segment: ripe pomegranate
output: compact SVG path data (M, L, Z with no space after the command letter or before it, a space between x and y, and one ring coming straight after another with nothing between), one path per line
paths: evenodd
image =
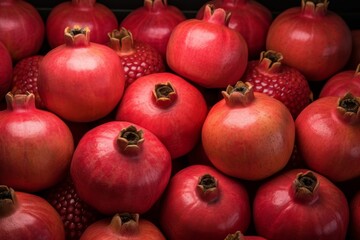
M211 4L218 8L222 8L231 14L228 25L232 29L237 30L244 38L247 44L249 52L249 59L257 59L261 51L265 50L265 45L267 33L269 28L272 21L272 14L270 10L266 7L257 1L251 0L212 0L205 3L196 14L196 18L201 19L203 18L203 14L206 4Z
M194 83L203 87L210 88L224 88L230 84L235 84L242 76L246 68L248 61L248 48L245 40L239 32L228 27L229 20L232 15L221 8L216 8L210 4L206 4L204 11L204 15L202 19L188 19L178 24L171 33L167 47L166 57L168 65L172 71Z
M228 86L227 90L222 92L224 98L217 103L211 108L203 125L202 132L202 142L204 150L209 159L216 168L229 175L235 177L248 180L259 180L270 176L281 170L288 162L293 151L295 136L295 127L294 120L290 112L284 104L278 100L263 93L254 92L254 87L249 83L244 83L240 81L234 86Z
M266 48L283 53L284 58L283 63L284 63L299 70L305 76L308 81L321 81L325 80L343 68L348 61L351 53L352 43L351 30L342 17L328 8L329 4L329 0L301 0L301 6L292 7L281 12L272 22L267 35Z
M39 10L35 7L34 3L30 3L30 1L20 0L0 0L0 40L7 48L11 56L13 62L16 62L24 58L38 53L42 47L45 37L45 27L44 20L40 14Z
M312 92L308 82L303 74L295 68L289 66L283 63L283 55L279 52L271 50L261 52L259 60L254 60L249 62L246 71L241 79L242 81L251 83L254 87L254 91L264 93L277 99L285 104L291 112L294 120L302 110L309 104L312 99Z
M319 97L332 96L336 96L340 97L345 95L346 93L350 92L354 95L356 96L360 96L360 63L359 63L356 69L346 70L341 71L334 75L326 81L322 88L320 92Z
M274 177L263 183L257 190L253 203L253 218L256 231L259 235L271 240L301 240L308 239L345 240L346 235L349 222L349 208L347 200L343 192L333 183L325 177L315 172L305 169L292 169Z
M63 34L66 27L73 27L75 24L89 27L91 33L91 41L96 43L103 44L107 44L107 33L118 27L118 21L116 15L110 8L96 0L66 0L64 1L56 1L59 3L53 7L46 19L46 36L50 48L54 48L65 43Z
M360 163L359 165L360 153L359 149L360 141L360 97L355 97L350 92L341 97L329 96L320 98L308 105L299 115L295 122L296 130L296 142L299 152L307 166L311 169L337 182L349 180L360 176Z
M131 85L127 89L118 107L115 119L135 123L153 132L163 143L171 154L172 159L183 156L193 149L200 138L202 125L207 115L207 105L202 95L198 89L181 77L175 74L167 72L155 73L144 76L138 79Z
M0 111L0 167L0 183L5 184L15 189L30 192L35 192L43 190L57 184L66 174L69 168L74 149L74 143L72 133L64 121L56 115L46 110L37 109L35 105L35 96L31 93L13 95L10 91L6 96L7 107L5 111Z
M42 101L38 92L37 79L38 81L39 67L41 62L44 56L42 55L34 55L25 58L16 63L13 71L13 75L11 91L14 94L24 94L27 92L35 94L35 104L37 108L44 109L45 107Z
M76 26L66 28L64 32L65 43L52 49L46 53L39 67L38 88L39 93L45 105L46 109L55 113L66 120L76 122L91 122L102 118L109 114L116 106L120 100L124 91L125 77L121 62L118 56L112 49L105 45L91 42L90 31L89 27Z
M75 150L71 163L70 171L75 187L81 199L101 213L108 214L113 214L121 212L135 212L141 214L147 212L161 196L167 185L170 177L172 164L170 153L157 137L150 131L133 123L122 121L112 121L98 125L89 131L82 137Z
M250 224L251 211L248 193L243 184L233 178L223 174L213 167L204 165L193 165L184 168L175 174L171 179L161 201L160 218L160 225L168 239L177 240L193 239L202 240L213 240L224 239L229 232L234 232L238 230L245 232Z

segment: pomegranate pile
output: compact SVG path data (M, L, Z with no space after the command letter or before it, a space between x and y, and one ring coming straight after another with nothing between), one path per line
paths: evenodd
M44 17L30 0L0 0L0 240L11 239L100 240L104 239L195 240L286 240L293 239L360 240L360 29L354 29L336 12L329 9L329 0L299 0L299 4L276 14L255 0L208 0L191 16L164 0L144 0L142 5L120 18L107 6L94 0L69 0L58 4Z

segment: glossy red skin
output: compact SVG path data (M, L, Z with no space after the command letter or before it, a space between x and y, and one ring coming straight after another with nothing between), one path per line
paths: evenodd
M15 107L8 106L6 110L0 112L0 144L2 147L0 150L0 182L18 190L29 192L36 192L51 187L57 183L67 174L74 149L74 144L71 132L65 123L53 113L35 108L35 100L33 97L28 103L14 103Z
M222 8L226 10L231 12L231 15L228 26L240 32L244 38L247 44L249 52L249 59L257 59L261 51L265 50L265 45L267 33L269 28L272 21L272 14L270 10L261 4L256 1L250 0L213 0L206 3L207 4L213 4L217 8ZM197 13L196 17L202 20L204 5Z
M337 113L338 99L340 97L331 96L320 98L309 105L303 110L295 121L296 131L296 141L299 153L307 166L332 180L337 182L349 180L360 176L360 167L359 163L360 153L358 149L360 142L360 125L359 120L352 123L343 120Z
M11 56L8 50L4 44L0 41L0 60L1 64L0 73L0 98L3 99L6 94L10 89L12 81L12 78L13 64Z
M41 62L39 69L38 86L38 92L46 108L50 111L55 113L66 120L76 122L89 122L94 121L106 116L115 108L122 96L124 90L125 78L122 65L118 56L112 49L105 45L91 42L84 46L80 40L79 42L61 45L51 50L46 54Z
M255 98L249 105L242 107L241 105L233 107L226 104L225 98L213 106L209 113L203 125L202 134L202 141L205 152L213 165L223 172L231 176L248 180L259 180L270 176L284 168L288 162L293 151L295 136L295 125L292 117L286 106L279 101L263 93L254 92Z
M228 27L222 22L215 19L211 22L203 19L189 19L182 22L175 27L169 39L166 56L168 65L172 70L181 76L203 87L210 88L225 88L229 85L235 84L242 76L246 68L248 60L248 50L246 42L239 32Z
M201 129L207 114L207 105L200 91L181 77L172 73L165 72L163 73L156 73L141 77L131 84L126 90L117 110L115 119L119 120L132 122L146 128L152 132L162 141L169 151L173 159L184 155L191 151L200 139ZM159 104L153 94L154 89L156 84L163 83L170 82L176 91L177 97L169 107L164 107Z
M160 223L164 233L169 239L176 240L190 239L207 240L224 239L228 234L239 230L244 233L249 226L251 217L249 200L247 191L241 183L221 173L215 168L204 165L192 165L185 168L173 176L164 195L161 205L160 216ZM209 174L218 180L219 196L217 201L210 203L202 199L196 191L196 187L200 177L206 174Z
M81 237L81 240L130 240L128 239L137 240L166 240L163 234L158 227L151 222L145 219L139 219L138 225L134 225L135 231L132 232L131 230L127 232L126 229L120 230L116 228L118 226L111 226L111 219L105 219L98 221L88 227L84 233Z
M295 179L297 174L301 172L304 173L309 170L303 169L293 169L279 175L269 180L259 187L253 202L253 217L256 230L259 235L271 240L287 240L291 239L298 240L310 239L327 240L344 240L346 235L349 219L349 210L347 201L342 191L326 178L316 173L315 174L320 184L318 194L318 198L314 197L309 203L294 199L292 184Z
M350 214L351 218L350 223L351 221L350 230L352 239L357 240L359 240L360 238L360 230L359 225L360 227L360 192L358 189L356 193L351 200L350 205Z
M303 11L307 13L302 13L302 7L294 7L281 12L273 21L269 29L266 42L266 49L274 50L283 54L284 58L283 63L298 69L302 72L309 81L322 81L332 76L344 67L350 56L352 43L351 32L348 26L340 16L328 9L324 15L320 13L314 14L310 11Z
M354 96L360 96L360 72L355 71L357 70L351 69L353 70L344 70L339 72L328 79L322 88L320 92L319 97L332 96L343 97L347 92L351 92Z
M26 57L36 54L40 49L44 41L45 33L45 24L37 9L31 4L26 1L20 0L5 0L0 2L0 40L8 49L12 59L15 62Z
M182 11L176 7L171 5L167 4L167 1L159 0L144 0L144 5L132 11L120 22L119 27L124 27L130 31L133 35L135 40L142 42L147 43L156 49L160 53L164 60L166 59L166 51L169 38L175 26L186 19L186 17Z
M69 0L58 4L53 8L52 8L46 20L46 29L47 41L51 48L54 48L65 43L64 40L64 29L67 27L72 27L75 25L86 26L90 28L91 32L91 41L96 43L105 44L109 41L108 33L118 28L118 21L116 16L113 11L106 6L93 0Z
M113 214L121 212L144 213L150 209L159 198L167 185L170 178L171 170L171 157L168 151L156 136L148 130L135 124L122 121L111 121L100 125L87 132L80 141L74 153L71 165L70 172L76 189L80 198L85 202L100 212L106 214ZM144 141L142 145L142 150L133 156L122 153L116 143L116 139L121 130L131 125L135 126L138 130L142 129L144 132Z
M36 195L24 192L16 191L15 193L17 198L18 204L15 208L15 211L9 216L0 216L0 240L8 240L31 239L39 239L40 235L42 239L65 240L65 235L63 225L60 217L53 207L44 199Z

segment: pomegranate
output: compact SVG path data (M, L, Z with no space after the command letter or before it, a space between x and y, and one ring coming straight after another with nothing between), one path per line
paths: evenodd
M270 49L282 53L284 57L283 63L295 68L299 70L305 76L308 81L323 81L339 71L345 66L349 59L352 47L352 40L350 28L342 18L336 13L328 9L329 0L301 0L301 6L292 7L281 12L272 22L269 29L266 42L266 49Z
M191 151L200 139L201 131L202 126L207 114L207 105L201 93L193 86L183 78L173 73L163 72L165 73L154 73L140 78L127 88L117 110L115 119L119 120L132 122L141 126L153 132L163 143L169 151L173 159L183 156Z
M71 160L74 149L74 144L72 135L67 125L56 115L50 112L36 108L35 103L35 97L33 93L23 94L13 94L9 92L6 96L7 105L7 109L0 112L0 144L2 147L0 149L0 182L17 190L29 192L36 192L51 187L60 181L69 170Z
M22 0L0 0L0 41L5 45L9 52L13 61L16 62L24 58L38 53L41 48L45 38L45 24L37 9L29 2Z
M270 179L260 186L255 196L253 203L253 217L256 230L259 235L271 240L287 240L291 239L298 240L311 239L344 240L346 235L349 219L349 207L345 196L342 191L327 178L315 172L304 169L292 169Z
M286 65L282 63L283 59L283 55L279 52L269 50L261 52L259 60L253 60L249 62L246 71L240 81L252 83L256 92L261 92L273 97L285 104L295 120L298 115L312 100L312 92L308 82L302 73L295 68Z
M136 40L148 44L156 49L160 53L164 60L166 60L167 45L172 31L178 24L186 19L186 17L182 11L176 7L167 3L167 0L143 0L143 6L133 10L120 22L120 28L123 27L127 29L131 32Z
M162 199L160 213L160 225L168 239L177 240L191 239L206 240L224 239L228 233L234 232L238 230L245 232L249 226L251 216L249 199L248 194L244 186L238 181L221 173L217 169L210 166L202 165L191 165L177 172L171 179Z
M300 114L295 122L296 130L296 140L298 151L309 168L325 176L331 180L337 182L349 180L360 176L360 166L358 163L360 157L360 153L358 150L360 142L360 123L359 119L360 107L360 97L355 97L350 92L341 97L331 96L320 98L307 106Z
M202 142L204 150L209 159L216 168L229 175L235 177L248 180L259 180L270 176L281 170L288 163L294 147L295 135L295 126L293 118L285 105L278 100L263 93L255 92L253 85L239 81L235 86L229 86L223 93L224 98L217 103L211 108L203 125L202 132Z
M103 219L96 222L89 226L79 240L111 240L115 239L120 240L144 240L142 239L151 240L166 240L162 233L158 227L148 220L144 219L140 219L139 214L122 213L120 214L116 213L111 219Z
M204 15L202 19L188 19L178 24L171 33L167 48L166 56L168 65L174 72L198 85L208 88L223 88L230 84L235 84L242 76L246 68L248 60L248 48L245 40L239 32L228 27L229 21L231 15L221 8L214 8L214 6L207 4L204 10Z
M319 97L332 96L336 96L340 97L349 92L356 96L360 96L360 62L355 70L346 70L340 71L327 80L324 85L321 89L319 96Z
M65 238L64 229L60 217L53 207L44 199L36 195L24 192L17 191L5 185L0 185L0 240L38 239L43 239L64 240Z
M112 49L107 46L90 41L90 29L86 27L76 26L72 28L66 28L64 34L66 43L59 46L49 51L44 57L40 64L38 82L38 90L46 108L66 120L76 122L89 122L97 120L106 116L114 109L120 100L124 91L125 77L122 65L118 56Z
M65 43L64 38L64 29L67 27L73 28L75 25L86 26L91 30L91 41L100 44L106 44L108 40L107 34L118 27L118 21L114 12L105 5L94 0L67 0L69 1L64 1L52 8L46 20L46 34L48 43L50 48L54 48Z
M269 9L257 1L251 0L211 0L206 3L197 11L196 18L201 19L203 18L203 12L206 4L211 4L218 8L222 8L232 14L229 20L228 27L239 31L244 38L247 44L249 52L249 59L255 59L259 57L260 52L265 50L265 46L267 33L273 18L270 9Z
M148 130L130 122L120 121L112 121L101 124L87 132L81 139L76 148L72 159L70 171L78 197L101 213L108 214L113 214L121 212L135 212L141 214L149 210L161 196L167 185L171 174L171 158L170 154L166 148L154 134Z

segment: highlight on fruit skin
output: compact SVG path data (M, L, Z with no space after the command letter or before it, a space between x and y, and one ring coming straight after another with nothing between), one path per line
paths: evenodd
M246 68L248 60L248 49L246 41L239 32L228 27L229 18L231 14L222 8L215 8L212 4L207 4L204 10L204 15L202 19L190 18L178 24L171 33L167 47L166 55L167 63L170 69L177 74L200 86L207 88L226 88L227 85L236 83L242 76Z
M39 67L38 90L46 109L56 114L67 121L78 122L90 122L98 120L110 114L119 102L124 92L125 80L125 76L121 62L117 54L112 49L105 45L91 42L91 34L89 26L74 25L64 29L64 35L65 43L47 52L41 62Z
M350 57L352 49L352 40L351 31L349 26L340 14L331 10L331 1L325 0L301 0L299 6L289 7L276 16L272 22L267 33L266 48L283 53L284 58L283 63L288 65L297 69L305 76L308 81L315 82L320 82L324 81L342 69L347 63Z
M335 182L343 182L358 178L360 175L360 167L359 162L360 154L357 150L360 143L359 133L360 119L360 97L355 96L349 92L340 97L336 96L327 96L319 98L307 106L299 115L295 122L297 148L305 164L313 170L325 176Z
M17 190L33 193L44 190L56 184L66 175L69 168L74 148L74 141L72 133L66 123L58 116L48 111L42 109L38 109L35 104L35 95L28 92L24 94L13 94L9 91L5 98L7 105L6 109L0 112L0 144L2 147L0 151L0 182L10 186Z

